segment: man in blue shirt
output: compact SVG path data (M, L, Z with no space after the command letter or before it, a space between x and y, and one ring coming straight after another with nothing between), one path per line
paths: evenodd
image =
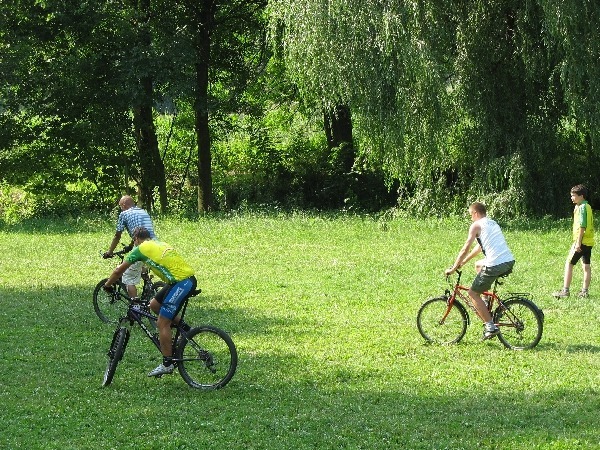
M147 212L143 209L138 207L131 196L125 195L119 200L119 206L122 211L119 215L117 222L115 234L107 252L104 253L104 258L112 258L113 252L119 243L124 230L126 230L133 241L133 230L137 227L144 227L150 234L151 239L158 239L155 234L152 220ZM136 285L140 282L143 264L140 260L127 269L122 277L123 283L127 285L127 289L129 297L137 297L137 291ZM130 250L134 245L130 244Z

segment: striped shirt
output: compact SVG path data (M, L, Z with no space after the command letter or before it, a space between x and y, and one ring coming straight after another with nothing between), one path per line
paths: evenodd
M143 227L148 230L152 239L157 239L154 229L152 221L148 213L144 209L134 206L120 213L118 219L116 229L117 232L121 232L126 229L132 239L133 230L137 227Z

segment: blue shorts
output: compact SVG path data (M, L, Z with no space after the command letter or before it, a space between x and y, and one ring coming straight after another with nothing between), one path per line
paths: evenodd
M156 294L155 299L162 305L158 314L171 320L177 315L182 306L184 301L188 298L191 292L195 290L197 283L197 279L193 276L176 283L168 285L163 288Z

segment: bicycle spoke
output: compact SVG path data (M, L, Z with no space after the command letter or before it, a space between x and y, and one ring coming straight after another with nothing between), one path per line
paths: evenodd
M237 352L231 338L223 331L213 327L207 327L194 328L181 340L177 350L178 366L180 372L185 381L193 388L214 389L224 386L232 378L237 366Z
M499 338L505 347L518 350L529 349L537 345L541 338L543 330L543 316L530 300L518 298L505 301L495 310L494 319L501 331Z

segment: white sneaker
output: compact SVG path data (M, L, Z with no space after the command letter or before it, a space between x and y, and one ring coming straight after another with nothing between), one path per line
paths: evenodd
M159 376L166 374L171 374L174 370L175 366L176 365L172 364L169 366L165 366L161 363L160 365L150 372L148 373L148 377Z
M500 329L497 327L493 327L495 328L487 329L489 328L484 328L484 331L482 340L486 340L490 339L494 337L500 333Z

